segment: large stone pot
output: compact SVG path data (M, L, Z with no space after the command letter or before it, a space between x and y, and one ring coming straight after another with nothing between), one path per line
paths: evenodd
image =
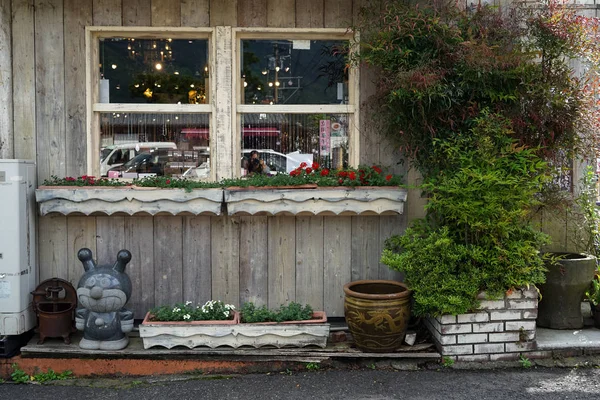
M573 253L553 253L552 255L560 256L556 263L546 262L547 271L545 284L539 286L540 292L542 296L539 304L537 326L555 329L579 329L583 327L583 317L581 313L581 303L596 271L596 258L592 255Z
M392 352L399 348L403 342L410 317L411 311L410 306L411 292L405 284L396 281L380 280L362 280L348 283L344 287L345 297L344 308L345 318L356 345L361 350L367 352Z

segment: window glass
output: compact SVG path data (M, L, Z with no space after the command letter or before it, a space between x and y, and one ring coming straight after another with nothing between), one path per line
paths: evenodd
M208 41L204 39L169 39L102 38L99 43L100 93L99 103L140 103L201 104L207 102L208 52Z
M301 162L318 162L321 166L333 169L347 167L348 161L348 114L264 114L242 114L242 165L245 169L242 174L247 173L252 151L256 149L258 157L268 167L266 172L277 173L288 173L299 166Z
M349 41L337 40L333 41L315 40L242 40L241 63L242 76L241 81L242 103L247 104L344 104L348 103L347 86L347 71L345 57L345 51Z
M154 174L162 176L185 176L193 178L208 178L210 160L209 133L209 114L164 114L142 113L113 113L100 113L101 143L101 176L133 178L140 174Z

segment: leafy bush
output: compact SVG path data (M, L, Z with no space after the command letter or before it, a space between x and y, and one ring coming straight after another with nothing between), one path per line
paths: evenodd
M196 321L219 320L228 320L233 319L235 306L219 301L209 300L203 305L198 305L194 306L190 300L185 303L179 303L174 306L160 306L150 310L150 321Z
M381 261L394 269L403 271L407 282L415 297L415 314L459 314L477 307L476 295L483 289L491 296L501 296L507 289L545 282L545 269L538 249L548 241L547 236L534 229L528 221L532 209L538 203L535 196L547 179L544 162L536 155L535 150L519 146L511 138L508 120L485 111L475 121L475 126L468 135L433 142L435 155L445 158L445 168L438 174L427 179L422 187L429 195L427 218L418 221L402 235L389 238Z
M450 139L461 133L467 133L482 109L488 108L509 119L513 137L522 145L538 149L538 155L556 163L575 154L591 155L597 146L599 118L594 96L600 84L596 77L600 43L596 40L599 24L597 19L575 15L575 10L557 0L546 0L533 6L525 2L515 2L505 7L479 6L460 10L454 2L413 3L402 0L388 0L384 8L368 7L361 11L362 17L355 28L361 32L361 51L354 60L377 68L378 93L371 101L375 106L374 116L425 176L435 174L443 168L444 160L431 154L433 141ZM587 74L580 78L573 76L569 61L574 58L581 58L588 68Z
M278 310L269 310L265 305L258 307L251 302L247 302L243 304L240 312L241 316L241 321L245 323L270 322L298 321L311 319L314 311L310 305L303 306L299 303L293 302L286 306L282 304Z

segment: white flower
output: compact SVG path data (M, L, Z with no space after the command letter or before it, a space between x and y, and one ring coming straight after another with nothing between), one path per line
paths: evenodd
M183 317L184 320L187 320L191 318L192 317L188 314L185 314Z
M187 306L192 304L192 301L186 301L185 304Z
M229 317L229 311L225 311L224 314L225 317Z
M176 307L171 310L175 313L181 311L181 309L177 307Z

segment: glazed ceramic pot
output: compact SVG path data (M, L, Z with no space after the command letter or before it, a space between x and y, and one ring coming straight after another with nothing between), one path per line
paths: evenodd
M344 307L345 318L349 329L353 337L356 347L365 352L375 352L379 353L395 351L402 345L408 325L411 313L411 292L405 284L396 281L380 280L362 280L348 283L344 287L345 296Z
M542 300L539 302L537 326L555 329L580 329L584 326L581 310L581 303L596 271L596 258L592 255L573 253L552 253L560 258L555 262L546 262L547 273L545 283L539 286Z

